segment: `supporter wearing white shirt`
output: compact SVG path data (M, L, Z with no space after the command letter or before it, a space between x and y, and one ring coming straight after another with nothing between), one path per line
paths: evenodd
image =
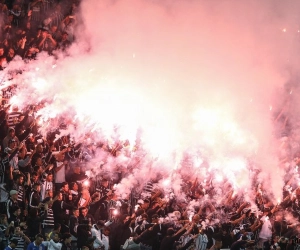
M54 169L55 173L55 190L60 190L61 186L62 188L62 183L63 183L67 180L65 179L66 171L66 166L68 162L66 161L64 161L64 156L65 158L64 152L61 152L54 156L55 157L57 161L57 167Z
M48 190L53 190L53 174L51 173L50 172L47 176L45 181L41 183L41 200L44 200L46 198L46 194Z
M101 230L102 229L99 229L94 225L91 229L92 236L95 236L96 238L93 244L93 247L96 249L103 246L105 250L108 250L109 246L109 237L108 239L109 232L109 228L105 227ZM103 229L103 233L102 231Z
M206 247L208 242L208 238L206 234L204 233L203 228L200 232L200 233L196 239L195 243L196 245L195 249L198 250L206 250Z
M58 234L56 232L53 236L53 237L54 238L49 241L43 241L42 244L47 247L48 250L61 250L62 246L62 243L59 242L60 239Z

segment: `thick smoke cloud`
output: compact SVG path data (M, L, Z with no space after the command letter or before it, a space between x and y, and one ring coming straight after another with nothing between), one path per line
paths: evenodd
M62 115L72 124L65 133L72 132L78 141L91 131L97 133L99 139L129 139L132 145L136 139L137 131L141 131L143 145L148 152L139 163L139 171L135 171L122 181L119 188L124 190L132 185L145 181L152 175L156 177L159 172L169 185L179 194L182 183L178 174L178 168L184 174L191 171L185 168L184 158L187 154L194 173L191 179L198 175L205 177L213 176L216 183L229 179L236 190L249 190L251 171L259 171L259 181L267 181L276 199L281 197L283 168L279 164L279 147L274 120L284 102L277 97L299 66L294 54L299 50L298 39L298 2L266 1L152 1L134 0L106 1L91 0L82 2L78 28L76 33L77 43L72 46L67 57L60 55L58 61L43 54L32 64L23 67L17 59L9 68L27 67L26 72L13 79L21 85L16 102L22 107L30 100L47 100L47 105L41 112L44 123L42 132L47 132ZM124 157L116 160L110 159L110 168L117 161L127 162L131 159ZM208 163L209 168L203 170L204 163Z
M290 76L289 70L294 67L293 51L298 48L295 42L297 35L296 2L285 4L279 1L265 2L238 3L234 1L213 2L197 1L154 2L144 1L115 1L113 2L87 2L83 6L83 12L91 15L84 15L84 20L87 25L85 36L91 38L91 46L95 54L107 56L114 61L113 68L119 67L115 73L122 75L123 82L128 77L131 81L131 87L138 83L138 88L146 92L150 103L160 103L160 110L167 118L168 126L173 128L176 141L185 149L191 146L204 146L203 152L217 170L225 165L228 170L232 165L235 170L246 165L243 161L248 158L255 159L256 168L263 169L262 179L271 179L270 184L277 197L280 197L282 169L279 168L274 133L273 113L278 103L274 97L278 88L282 88ZM229 158L236 158L241 161L236 166ZM247 177L244 176L242 185L247 187ZM97 28L94 24L94 16L97 16ZM269 145L275 145L274 149Z

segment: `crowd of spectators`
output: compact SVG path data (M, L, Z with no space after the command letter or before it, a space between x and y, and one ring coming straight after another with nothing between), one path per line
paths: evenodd
M149 250L194 249L199 250L228 248L235 250L246 248L292 250L298 247L300 204L300 189L297 182L291 178L287 180L283 192L284 200L275 204L267 191L268 185L253 183L254 195L250 201L243 197L235 195L232 185L224 186L222 201L216 199L213 183L201 180L201 175L193 179L186 179L185 199L170 195L154 185L159 181L159 177L153 178L143 185L143 192L135 192L136 186L132 187L132 194L123 199L116 195L114 186L120 182L127 172L116 173L117 178L111 178L111 173L99 170L96 177L87 175L86 163L92 160L97 149L107 153L112 157L117 157L126 151L129 141L117 142L112 147L103 142L93 142L85 143L72 141L72 136L56 136L60 134L51 132L46 137L39 134L39 124L37 114L39 106L29 106L21 111L15 106L3 105L0 111L0 137L1 153L0 176L1 181L0 220L0 249L101 249L105 250L134 249ZM17 55L25 60L32 61L39 52L44 51L51 55L56 50L64 50L75 40L74 31L76 23L76 11L80 4L79 0L0 0L0 10L2 19L0 49L0 70ZM8 100L13 94L13 87L2 94ZM138 163L131 166L131 170L137 167ZM296 161L294 166L300 162Z
M2 249L8 244L13 248L22 249L33 249L36 245L52 249L110 249L115 250L122 249L212 249L229 248L236 249L254 246L258 248L283 248L290 249L295 248L298 232L298 199L300 195L300 189L287 190L286 199L280 204L273 204L265 194L263 185L257 186L255 210L251 204L242 199L236 199L231 189L227 187L228 194L221 203L213 200L213 187L209 184L203 187L203 181L196 179L190 183L186 192L189 202L170 197L167 200L163 189L155 188L155 180L146 184L142 195L123 199L116 197L113 186L121 180L117 178L113 180L105 172L101 173L99 179L89 179L86 174L85 163L91 160L97 147L117 158L128 143L117 144L113 147L92 142L85 145L72 142L70 136L55 137L51 132L45 138L38 134L38 119L35 115L38 107L29 106L26 111L20 112L16 106L5 106L0 113L1 122L0 135L2 154L1 166L2 196L7 192L7 197L2 198L2 212L0 224ZM190 201L196 202L192 214L187 207ZM283 217L288 214L296 220L289 224Z
M118 173L112 179L112 174L98 166L97 174L88 175L88 163L92 161L98 151L104 152L114 159L128 153L128 147L135 151L140 146L129 147L129 141L119 141L112 146L103 142L88 141L82 142L74 142L71 135L60 136L59 130L50 131L46 136L39 135L39 119L36 114L40 106L29 106L20 112L17 106L4 105L0 112L1 169L0 167L1 187L0 236L1 250L5 247L20 249L57 249L103 249L107 250L132 249L151 249L155 250L178 249L218 249L225 248L238 249L243 248L272 249L294 249L298 246L300 199L300 190L295 176L287 179L283 192L284 200L275 204L268 190L266 183L253 182L254 196L250 199L234 194L233 186L224 181L222 194L218 197L213 183L198 176L192 180L187 176L182 189L185 194L185 199L175 196L156 185L160 177L149 179L140 192L138 187L133 186L131 194L126 198L118 196L115 191L115 186L135 168L138 168L138 162ZM291 166L296 168L299 162L296 158Z
M0 19L1 23L0 38L0 69L5 68L10 61L16 56L19 56L27 61L35 58L37 54L43 51L52 54L56 50L60 50L64 51L75 40L74 33L76 22L76 11L80 2L77 0L64 1L60 0L16 0L12 1L8 0L0 0Z

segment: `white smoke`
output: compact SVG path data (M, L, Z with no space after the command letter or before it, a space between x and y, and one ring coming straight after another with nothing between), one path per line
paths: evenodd
M98 162L103 161L108 163L103 167L108 171L119 170L124 176L118 187L119 192L125 195L136 185L142 186L147 180L160 178L171 180L168 187L160 186L164 189L171 189L177 197L182 195L181 188L188 178L211 179L215 187L222 187L222 182L228 180L237 194L246 193L250 198L251 182L251 168L260 173L258 179L269 182L269 191L274 199L281 198L284 170L280 166L278 156L278 143L274 135L274 118L276 107L283 102L275 99L276 95L291 76L289 69L294 70L297 66L294 52L300 48L295 41L298 19L296 12L299 2L284 3L280 1L265 2L207 1L154 1L132 0L105 1L90 0L81 2L81 23L76 30L77 41L68 52L69 56L57 54L58 60L41 53L36 61L26 64L17 59L5 70L24 69L23 74L15 76L11 83L18 83L19 89L14 101L22 108L28 104L42 102L47 103L39 112L42 117L42 133L46 132L58 126L63 117L69 126L63 133L72 133L76 141L84 140L88 137L96 141L116 142L128 139L133 147L139 130L142 148L127 156L120 155L115 158L100 154ZM187 161L182 160L187 156Z

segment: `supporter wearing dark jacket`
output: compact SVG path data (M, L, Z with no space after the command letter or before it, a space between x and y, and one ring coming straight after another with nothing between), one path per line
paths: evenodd
M148 209L148 211L146 212L148 216L148 221L150 224L152 220L152 216L155 214L157 214L157 211L160 210L160 206L158 202L157 203L156 201L152 203L152 208Z
M167 231L167 236L163 238L163 239L160 246L160 250L172 250L173 246L175 242L175 241L179 240L180 237L185 233L187 225L186 225L182 228L176 233L175 232L173 228L169 228Z
M69 223L69 216L70 212L73 208L72 206L62 200L62 194L60 191L57 195L56 199L53 204L52 207L54 219L54 223L60 223L66 225L70 224Z
M79 222L78 223L79 210L78 208L74 208L72 211L72 215L70 216L69 225L70 233L73 237L77 238L77 232L76 227L78 226Z
M26 224L27 224L27 234L30 239L33 240L37 234L41 233L41 225L44 218L44 216L39 216L38 213L38 209L36 208L31 208L29 211L29 216L28 216ZM45 209L48 209L48 205L46 203L45 205Z
M238 250L242 248L245 248L246 244L252 242L252 241L247 240L247 237L246 236L242 236L242 239L234 242L230 248L230 250Z
M35 208L39 208L40 203L41 201L41 197L40 193L41 187L39 183L35 183L33 186L33 190L30 194L29 199L29 209Z
M109 197L106 195L105 194L99 201L94 204L94 206L97 205L98 209L96 210L95 215L96 220L102 220L107 221L109 218L109 211L108 207L109 203Z
M135 215L134 213L131 217L127 215L121 215L120 218L120 222L112 225L111 229L111 233L109 239L111 250L119 250L121 245L123 245L130 236L131 235L131 231L129 227L129 226L131 222L135 217Z
M88 220L91 225L95 224L95 222L94 217L90 214L88 213L88 209L87 207L83 207L79 209L79 212L80 214L78 218L79 222L79 224L83 224L81 223L85 220Z
M19 227L20 225L21 218L20 220L21 209L18 207L14 207L12 211L12 214L10 214L10 218L8 220L9 224L10 223L13 221L15 227Z
M88 178L85 174L86 173L81 172L81 170L80 165L75 165L73 168L73 175L72 173L69 179L70 182L76 182L80 184L85 180ZM81 190L81 185L79 185L80 187Z
M140 243L143 245L147 246L152 247L152 250L159 250L160 248L161 242L164 237L166 234L167 229L169 228L171 224L163 223L158 223L159 221L159 216L155 213L152 217L152 222L151 224L147 224L146 227L147 229L143 232L139 236L134 238L134 242L136 243Z
M71 247L71 234L67 233L65 233L62 237L62 245L61 250L69 250L73 249Z
M81 249L87 242L90 237L92 237L91 230L90 232L91 226L90 224L89 226L89 222L88 220L84 220L83 222L82 220L82 224L79 224L77 230L77 234L78 236L77 241L77 245L78 249Z

